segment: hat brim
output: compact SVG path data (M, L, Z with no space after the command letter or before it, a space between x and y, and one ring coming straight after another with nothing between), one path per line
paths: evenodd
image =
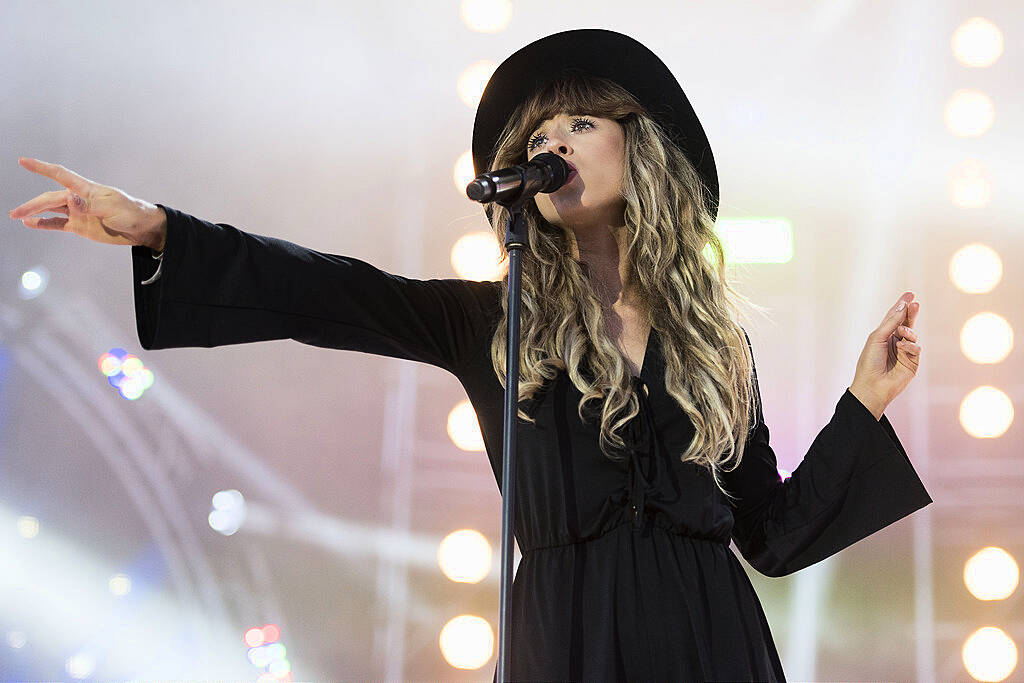
M629 36L605 29L575 29L550 35L528 44L504 60L493 73L481 97L475 116L472 144L474 170L477 175L490 170L499 136L516 108L537 89L571 69L612 80L627 89L663 128L689 159L701 177L708 191L708 207L713 219L717 217L719 186L716 165L705 131L678 81L665 64L647 47Z

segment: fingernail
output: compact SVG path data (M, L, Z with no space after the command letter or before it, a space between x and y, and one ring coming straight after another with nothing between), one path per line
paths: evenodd
M906 303L905 301L901 301L896 310L899 311L904 309L906 305Z

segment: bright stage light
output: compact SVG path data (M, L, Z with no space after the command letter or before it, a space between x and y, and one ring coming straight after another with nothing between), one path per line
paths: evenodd
M962 89L955 92L948 101L945 108L945 122L950 132L960 137L975 137L984 134L992 127L994 119L994 103L988 95L980 91L971 89Z
M460 100L467 106L472 109L476 108L490 78L497 67L495 62L488 60L478 60L465 69L460 76L457 83L457 89Z
M447 431L450 438L457 447L466 451L481 452L485 450L485 446L477 417L470 401L466 399L456 404L449 414L447 422Z
M974 632L966 641L962 650L962 659L969 674L977 680L996 682L1004 680L1014 671L1017 661L1017 650L1014 643L1005 632L996 627L983 627Z
M112 575L108 581L108 588L113 595L121 597L128 594L131 590L132 585L130 577L122 573Z
M23 273L20 281L19 294L20 298L27 300L37 297L45 291L49 280L49 272L45 267L37 266Z
M973 243L960 248L951 259L949 269L951 282L964 293L975 294L986 293L990 291L1000 282L1003 271L1001 260L997 252L989 246L978 243Z
M962 162L951 172L948 185L950 199L954 206L967 209L987 206L991 201L993 194L992 183L988 171L979 160L969 159Z
M75 679L83 679L91 677L95 670L96 664L95 657L87 653L82 653L71 657L65 661L65 669L70 676Z
M452 247L450 259L452 267L461 278L475 281L500 280L504 270L501 251L494 233L487 231L476 231L462 235Z
M1001 56L1004 46L1003 35L996 25L990 21L981 17L974 17L961 24L954 32L951 39L952 52L958 61L967 66L974 67L989 67Z
M208 522L212 529L224 535L232 535L238 530L244 521L246 514L245 499L239 491L232 489L217 492L212 499L213 510L209 513Z
M467 27L475 31L485 33L494 33L505 29L510 22L513 12L512 3L508 0L462 0L460 9L462 18Z
M1002 390L992 386L984 385L973 390L960 402L959 419L962 427L967 433L976 438L996 438L1003 435L1012 423L1014 414L1012 401Z
M20 536L25 539L29 539L34 538L38 535L40 526L37 518L30 516L20 516L17 520L17 529Z
M466 189L469 183L473 181L475 177L471 150L467 150L462 153L454 164L453 173L453 180L456 188L462 197L466 197Z
M460 529L449 534L440 542L438 550L438 562L441 569L448 578L455 582L478 583L488 576L492 564L491 547L484 535L478 531L470 529Z
M22 649L27 643L27 635L22 631L18 631L8 631L6 634L6 644L13 649Z
M975 315L966 321L961 330L960 337L960 345L962 353L972 362L982 364L992 364L1002 362L1009 354L1013 348L1014 337L1012 328L1007 320L1003 316L990 312L983 312Z
M449 621L443 628L440 634L439 643L444 658L451 666L461 669L479 669L490 660L494 649L494 635L488 622L481 617L469 615L461 615Z
M1013 556L1001 547L989 546L978 551L965 563L963 575L966 588L979 600L1000 600L1008 598L1016 589L1020 578L1019 568Z
M244 635L244 642L249 647L258 647L264 643L263 631L259 628L249 628Z

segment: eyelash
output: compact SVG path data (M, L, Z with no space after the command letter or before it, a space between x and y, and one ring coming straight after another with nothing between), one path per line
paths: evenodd
M527 151L530 152L540 143L537 141L545 136L538 134L531 137L527 145ZM594 122L586 118L578 118L573 120L572 127L575 127L576 125L581 123L586 124L591 128L595 126Z

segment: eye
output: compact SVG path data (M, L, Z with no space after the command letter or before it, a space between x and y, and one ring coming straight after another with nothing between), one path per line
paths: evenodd
M570 131L574 133L582 130L586 130L596 127L593 121L584 117L577 117L572 120L570 127ZM543 133L537 133L531 137L527 145L527 151L532 152L538 145L542 144L546 137Z

